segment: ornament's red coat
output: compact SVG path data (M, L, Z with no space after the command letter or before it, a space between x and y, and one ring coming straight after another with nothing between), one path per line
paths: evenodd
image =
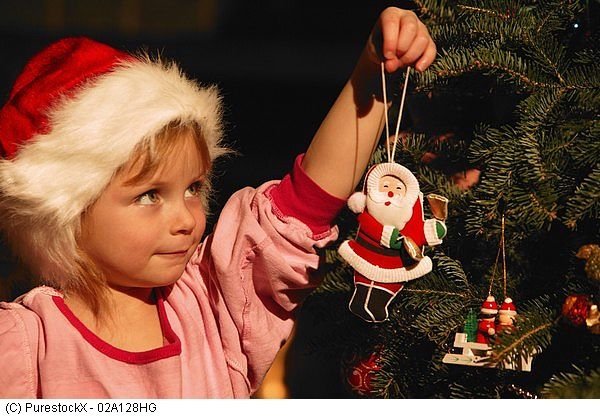
M386 269L394 269L404 267L399 250L395 256L386 255L375 252L360 241L366 241L369 245L377 247L382 247L380 242L384 226L366 211L358 215L359 228L357 237L358 241L354 240L349 241L349 245L356 254L370 263ZM421 248L426 244L426 240L424 230L424 222L422 202L421 198L418 198L413 207L413 213L411 218L400 232L404 236L409 237Z
M490 338L491 335L495 334L496 328L494 320L489 320L481 319L478 324L478 329L476 342L481 343L489 344Z

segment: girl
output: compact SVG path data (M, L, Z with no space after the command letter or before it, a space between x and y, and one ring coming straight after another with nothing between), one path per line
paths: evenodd
M410 64L424 71L435 58L435 47L426 29L413 13L391 7L382 13L353 74L317 132L306 154L298 157L290 175L255 189L245 188L233 195L223 210L212 234L202 241L212 160L222 154L220 99L215 89L191 82L173 65L133 56L85 38L67 38L53 44L32 59L17 80L7 103L0 112L0 227L18 258L47 283L8 303L0 303L0 398L249 397L258 387L275 356L291 331L295 309L314 283L309 272L319 267L315 249L335 240L338 230L330 225L363 174L381 129L384 106L378 98L381 55L388 73ZM383 39L377 51L372 39Z

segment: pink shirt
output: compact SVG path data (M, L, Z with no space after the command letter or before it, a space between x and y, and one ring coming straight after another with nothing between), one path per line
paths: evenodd
M0 302L0 398L247 398L258 388L274 357L289 335L293 324L294 310L316 282L310 280L310 272L319 266L315 247L322 247L337 237L337 229L328 226L345 202L323 192L302 170L299 156L292 173L279 182L270 182L257 189L245 188L232 196L222 211L214 231L200 246L179 280L174 285L157 289L157 305L165 343L161 348L142 352L129 352L115 348L97 337L78 320L64 303L61 293L49 287L38 287L11 303Z

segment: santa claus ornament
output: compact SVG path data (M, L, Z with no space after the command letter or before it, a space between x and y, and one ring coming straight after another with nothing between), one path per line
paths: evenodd
M399 118L396 128L395 141L391 155L388 136L388 163L382 163L372 166L366 174L362 191L354 193L348 200L348 207L358 215L359 228L355 238L342 243L339 249L340 256L354 268L354 291L349 304L349 310L367 322L381 322L387 320L389 315L388 307L407 281L421 277L432 270L432 260L423 254L423 246L434 246L442 243L442 239L446 234L447 199L437 195L427 196L434 218L424 220L423 198L416 177L405 167L393 161L398 138ZM409 70L407 70L400 111L401 115L405 96ZM385 91L385 74L382 67L384 102L387 109L387 101ZM389 131L386 112L386 131Z

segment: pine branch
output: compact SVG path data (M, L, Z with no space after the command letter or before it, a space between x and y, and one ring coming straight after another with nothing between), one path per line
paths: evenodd
M488 9L479 7L464 5L459 4L457 7L459 10L478 13L499 18L503 20L510 20L513 16L508 13L503 13L497 10Z
M596 216L600 208L600 161L592 171L581 183L577 188L572 198L567 203L567 209L563 221L569 228L574 229L579 221L586 216Z
M544 386L541 392L545 398L556 399L568 399L572 398L583 399L597 399L600 395L600 369L596 368L586 374L586 371L573 365L574 373L561 373L552 377Z
M447 0L411 0L417 7L416 13L420 16L422 20L426 20L428 24L433 26L442 22L449 20L453 20L455 13L454 8L449 6Z
M538 183L548 179L551 175L545 167L546 159L542 157L541 150L544 128L548 125L550 117L556 112L556 108L560 106L566 91L565 89L552 89L542 90L533 94L519 104L517 112L521 115L521 120L517 123L516 132L518 139L518 148L524 153L526 157L522 159L527 165L522 169L522 173L527 176L530 183Z
M562 43L552 38L548 38L546 34L536 34L534 37L530 32L525 35L527 44L531 50L529 54L539 65L540 68L554 78L559 85L565 88L575 88L575 86L569 86L566 81L562 73L567 68L566 51Z
M427 71L417 78L417 85L414 90L418 92L433 88L441 80L445 81L449 78L457 78L466 74L478 72L514 83L518 88L530 91L540 88L549 88L557 85L544 78L538 73L537 75L528 69L533 64L527 65L524 60L515 53L499 49L497 45L475 47L458 47L440 51L440 55L431 67L431 71ZM575 88L569 85L564 88Z
M547 296L542 297L528 302L523 305L521 311L517 317L515 324L515 329L510 332L505 332L498 335L497 339L501 342L493 347L493 361L500 364L514 362L521 358L526 358L534 354L538 354L547 348L550 343L553 327L558 322L558 318L551 318L553 313L549 306L551 299Z
M598 120L594 120L588 123L581 123L579 131L575 130L571 139L565 142L565 144L575 164L585 169L591 169L600 159L600 140L597 139L600 137L600 119Z

